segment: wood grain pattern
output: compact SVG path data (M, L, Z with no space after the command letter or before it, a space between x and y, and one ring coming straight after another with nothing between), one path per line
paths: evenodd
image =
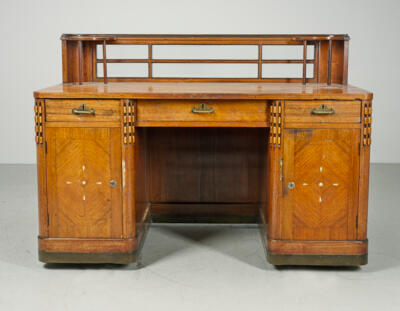
M254 203L260 201L260 187L261 169L264 159L262 150L267 143L267 130L260 128L148 128L148 151L150 175L150 202L154 203L158 202L211 203Z
M339 240L354 241L365 235L365 207L358 208L358 170L365 166L358 157L358 149L364 129L361 123L333 122L328 126L321 128L321 123L287 123L285 101L275 101L275 113L269 117L279 133L283 148L279 148L278 142L270 144L267 152L269 129L233 128L141 128L137 131L130 131L136 124L135 111L140 111L132 101L122 99L121 104L121 128L90 128L80 127L72 128L48 127L49 131L76 131L80 137L86 130L95 131L113 130L121 133L116 139L125 146L121 150L122 163L113 163L112 171L122 171L122 194L119 238L137 238L146 224L150 206L156 215L176 215L193 217L238 215L247 216L255 214L254 206L260 206L263 223L268 222L268 235L270 239L285 239L284 246L274 248L274 254L303 254L299 249L308 254L358 254L358 248L351 244L330 243ZM81 250L85 247L92 247L108 251L108 247L83 241L89 236L85 225L79 224L83 231L63 220L64 226L55 226L63 231L64 242L53 242L54 237L59 236L51 222L64 209L57 207L57 214L50 214L48 249L70 249ZM302 190L297 198L289 198L287 184L291 173L297 185L300 177L310 182L311 193ZM314 174L322 162L324 174L321 183L333 182L330 190L319 193L318 173ZM125 144L124 133L132 132L138 140L134 143ZM320 209L315 209L317 195L329 204ZM80 242L75 241L70 245L65 238L82 240L82 245L90 244L99 246L79 246ZM105 225L94 238L110 236L109 232L104 234ZM49 199L58 197L57 192L49 188ZM48 122L49 126L56 124L71 125L75 122ZM77 235L70 236L65 224ZM57 156L57 161L53 157L52 162L62 161L63 156ZM360 102L353 100L354 107L360 107ZM69 139L71 135L65 133L59 136ZM288 128L301 124L307 124L300 128ZM128 122L128 105L132 122ZM340 184L343 188L339 194L336 190ZM77 154L84 154L83 150L78 150ZM282 124L289 126L283 131ZM74 158L66 153L65 158ZM60 142L63 147L69 143ZM358 222L364 227L358 229ZM91 138L102 136L98 133ZM109 141L111 137L106 137L104 141ZM326 245L317 241L327 241ZM360 215L364 220L357 220ZM57 146L56 141L50 144ZM314 101L306 104L319 103ZM52 152L49 148L49 157Z
M267 170L266 174L267 188L266 187L267 196L266 201L268 205L267 207L268 235L271 238L280 238L281 230L281 220L282 198L283 161L283 151L279 144L271 143L271 134L272 128L270 128L269 141L270 141L266 158L267 162ZM280 101L279 105L277 102L273 103L277 109L279 116L282 120L278 122L280 131L279 137L280 135L281 145L285 140L285 133L282 128L282 122L285 118L285 101ZM270 118L274 118L273 113ZM273 124L273 119L270 124Z
M307 40L319 40L346 41L350 40L349 35L345 34L63 34L60 39L63 41L101 41L106 40L110 41L127 42L134 44L145 44L151 42L151 43L160 44L173 41L178 43L187 42L185 43L197 42L203 40L214 40L218 43L226 43L230 44L231 42L242 43L248 43L249 41L258 42L261 40L282 41L294 41L292 42Z
M283 197L282 222L282 239L292 240L356 240L356 219L358 202L359 150L359 130L353 129L286 129L285 134L284 152ZM293 189L290 188L289 183L294 183Z
M286 117L284 122L288 123L296 122L299 123L360 123L361 110L361 104L357 105L357 102L351 101L286 101L285 111ZM333 109L335 113L328 115L318 115L312 114L312 108L318 108L322 105L326 105L329 109Z
M318 83L328 83L330 81L332 84L337 83L347 84L348 54L348 45L345 43L349 41L343 41L327 40L318 42L317 55L316 59L318 60L317 69ZM330 62L331 64L329 69L329 58L332 60ZM329 53L329 46L331 46L331 53Z
M360 123L341 123L343 122L338 123L334 122L314 123L301 122L297 123L298 122L288 123L286 121L284 127L288 129L290 128L295 129L308 129L311 127L317 129L326 129L337 128L341 128L345 129L346 128L358 129L362 128Z
M217 35L152 35L88 34L66 34L60 38L67 47L63 49L63 72L64 82L100 81L106 84L110 81L116 82L131 81L154 81L161 82L170 81L225 82L230 81L243 82L296 83L319 82L347 84L347 67L348 47L346 43L349 39L349 35ZM250 63L257 65L257 77L249 77L217 78L196 76L191 78L185 77L163 78L155 77L151 66L155 63L215 63L219 64ZM153 47L158 45L228 45L233 46L248 45L258 49L258 55L256 59L211 59L207 57L195 59L182 59L178 57L169 59L158 59L153 57ZM147 45L149 55L139 59L130 58L112 59L106 59L106 45L123 45L125 44L136 44ZM148 70L147 76L142 78L128 77L107 77L107 63L142 63L147 64ZM264 76L262 72L264 63L296 63L303 64L303 72L301 77L291 77L277 78ZM262 47L269 45L294 45L303 46L305 52L296 59L283 60L279 59L266 59L262 57ZM314 63L314 73L312 77L306 78L306 63ZM315 52L312 58L307 59L307 45L315 47ZM103 64L104 77L97 77L97 64ZM97 58L96 44L103 47L103 58ZM327 73L321 77L321 73Z
M363 146L360 151L360 163L359 196L359 202L357 223L358 227L357 236L358 239L367 239L368 208L369 181L370 163L370 148L371 140L372 118L372 101L366 101L362 103L363 111L362 120L363 126L361 130L362 131L360 136L362 141L359 143Z
M135 130L136 108L136 103L132 100L121 100L122 106L122 122L121 126L122 128L123 143L125 144L129 144L130 145L135 143Z
M163 121L147 121L143 122L139 120L136 124L136 128L145 127L175 127L173 128L182 127L180 128L195 127L202 128L206 127L211 128L227 127L234 128L265 128L269 126L269 122L261 121L262 122L257 121L253 122L254 121L167 121L169 122Z
M284 240L280 240L268 239L267 243L268 251L277 254L287 254L298 255L302 254L313 255L317 254L322 255L360 255L368 253L368 241L302 241Z
M348 85L333 84L329 86L321 84L310 84L304 85L300 83L255 83L201 82L187 82L183 83L177 82L111 82L107 84L97 82L81 83L81 85L74 83L66 83L57 85L34 92L35 98L111 98L160 99L231 99L235 100L244 99L267 99L272 100L289 99L302 100L307 99L311 100L318 99L335 99L339 100L372 99L372 93L356 87Z
M38 203L39 225L39 236L46 237L48 236L48 219L47 196L47 181L46 166L46 162L45 147L42 145L37 145L36 151L37 159L37 181L39 186L38 189Z
M362 106L363 112L363 134L362 132L363 138L363 145L366 146L370 146L371 144L372 121L372 105L371 101L363 101L363 108Z
M100 129L86 128L82 129L66 128L58 128L56 129L48 129L47 136L48 145L47 164L48 200L49 222L49 236L64 238L122 238L121 179L121 138L119 129ZM116 184L113 188L110 184L114 180Z
M99 122L95 121L86 121L82 122L78 120L79 121L61 121L47 122L46 124L46 128L68 128L66 127L75 128L120 128L120 122L112 121L111 122L107 121L103 121Z
M34 120L35 118L35 142L38 144L43 144L44 141L43 137L44 127L44 123L45 109L44 100L38 99L35 102L34 111L35 115Z
M192 122L229 122L230 125L233 122L259 122L267 126L267 105L266 101L218 101L180 100L138 100L137 107L137 120L143 126L148 122ZM203 114L193 113L191 109L199 107L202 104L206 104L208 108L215 109L212 113Z
M121 153L122 195L123 221L123 238L131 238L136 236L136 230L137 228L135 219L136 215L136 190L135 186L136 176L135 165L136 161L135 152L136 147L134 141L135 137L134 134L134 114L132 108L134 105L134 101L124 99L120 101L121 109L121 122L120 126L121 134L121 143L122 149Z
M105 252L114 253L122 253L126 252L127 253L135 251L137 247L137 239L92 239L76 238L74 239L70 238L66 239L62 238L39 238L39 250L47 252L54 252L91 253L107 253Z
M270 124L269 143L274 147L280 147L281 143L283 118L282 103L281 101L273 101L271 106L270 104Z
M48 236L48 220L47 197L47 185L46 162L46 128L44 124L45 107L44 100L36 100L34 105L35 121L35 137L36 147L37 169L38 195L38 203L39 225L39 236L46 237Z
M46 122L71 122L75 121L82 122L113 122L120 123L120 100L54 100L48 99L46 102ZM95 109L95 115L77 115L72 113L72 108L78 108L84 104L90 109Z
M38 163L39 247L43 259L63 262L135 262L152 214L162 219L176 216L175 221L210 219L228 221L228 216L253 221L259 211L263 239L278 264L340 264L365 264L368 252L367 231L369 164L372 124L372 93L348 85L348 35L342 35L105 35L62 35L63 84L35 92L35 137ZM156 78L152 67L154 63L187 63L231 64L239 63L257 66L257 78ZM253 45L259 54L253 59L156 59L153 49L158 44L225 45ZM144 59L106 59L107 44L147 44L148 56ZM111 78L106 75L108 63L125 64L139 62L148 67L148 78ZM304 52L299 59L270 60L262 58L264 44L299 45ZM272 79L263 77L262 64L281 63L302 65L302 77ZM323 104L334 109L334 115L312 115L310 110ZM95 109L95 115L77 116L71 111L83 104ZM194 114L191 109L204 102L215 111L210 114ZM306 78L307 66L314 64L314 77ZM314 45L314 56L307 57L307 45ZM103 66L105 78L97 77L97 66ZM103 59L97 59L97 45L103 47ZM348 262L340 256L360 256ZM318 256L329 256L320 261Z
M130 174L134 175L134 185L130 187L134 195L135 208L134 209L136 226L144 226L146 221L149 221L150 208L149 189L149 178L150 172L149 163L148 132L146 128L142 128L135 130L134 162L134 166Z

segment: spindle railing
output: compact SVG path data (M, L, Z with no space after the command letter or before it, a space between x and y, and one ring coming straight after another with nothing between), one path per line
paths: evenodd
M152 81L169 81L218 82L266 82L305 83L347 84L348 62L348 35L118 35L97 35L93 34L81 35L66 34L61 37L63 52L63 83L76 82L91 82ZM252 77L215 77L210 76L204 77L195 76L187 77L173 77L157 76L154 70L154 64L256 64L256 71ZM213 46L254 46L257 50L257 57L251 58L231 59L201 58L154 58L154 48L166 45L182 46L189 45L198 46L202 45ZM147 46L147 55L142 58L107 58L107 49L108 45L132 45ZM136 77L132 76L118 77L109 77L108 72L108 65L117 63L147 64L146 76ZM302 64L301 77L266 77L263 72L263 64ZM268 59L263 56L263 48L276 45L289 46L297 45L302 47L302 54L299 58L283 59ZM307 77L307 67L310 63L313 68L312 77ZM312 58L307 56L307 51L310 46L314 48ZM98 65L100 65L103 72L100 77ZM102 57L98 55L101 50Z

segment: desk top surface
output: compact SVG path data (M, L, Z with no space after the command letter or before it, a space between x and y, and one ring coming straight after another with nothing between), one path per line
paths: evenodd
M117 82L105 84L101 82L89 82L81 84L73 83L60 84L34 92L35 98L126 98L149 99L350 99L360 99L365 100L372 99L372 93L362 89L349 85L345 85L333 84L329 86L325 84L308 84L304 85L299 83L241 83L216 82L212 83L206 82Z

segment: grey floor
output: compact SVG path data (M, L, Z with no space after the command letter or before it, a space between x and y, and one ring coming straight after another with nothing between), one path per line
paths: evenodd
M372 165L371 174L369 229L369 265L357 269L310 268L304 267L277 269L266 262L258 228L254 226L180 225L162 225L152 226L148 235L143 252L143 268L135 271L131 266L121 267L111 265L93 266L63 266L45 265L37 261L37 203L35 166L0 166L0 310L97 310L226 310L246 310L253 308L272 310L400 310L400 165Z

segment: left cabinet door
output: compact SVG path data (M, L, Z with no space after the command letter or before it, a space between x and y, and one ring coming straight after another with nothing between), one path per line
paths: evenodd
M47 175L48 233L50 238L121 238L123 230L122 225L121 160L121 132L119 128L93 128L87 127L65 128L55 128L47 128L46 140L47 144Z

